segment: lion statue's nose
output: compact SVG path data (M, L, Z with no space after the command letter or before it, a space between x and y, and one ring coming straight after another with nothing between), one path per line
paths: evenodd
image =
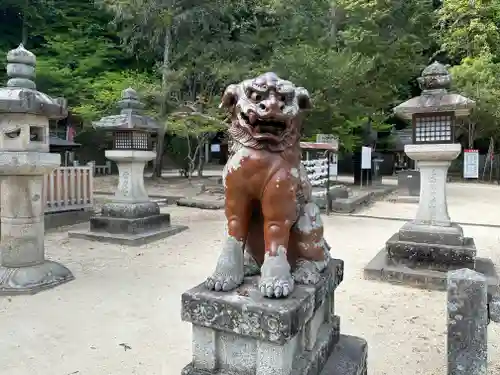
M259 105L259 109L263 111L267 114L279 114L282 112L283 108L284 107L280 101L274 98L273 98L262 101Z

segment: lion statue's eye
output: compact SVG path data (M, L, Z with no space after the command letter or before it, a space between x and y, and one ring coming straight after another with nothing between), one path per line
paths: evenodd
M260 101L264 98L263 97L260 93L254 92L252 92L250 96L250 98L254 101Z

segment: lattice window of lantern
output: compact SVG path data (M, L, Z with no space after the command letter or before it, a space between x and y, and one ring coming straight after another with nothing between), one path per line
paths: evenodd
M127 131L125 132L121 131L123 132L115 132L114 137L114 148L117 149L131 149L132 147L132 140L131 135L132 133Z
M132 147L133 149L142 150L149 150L150 138L149 133L143 132L133 132L132 135Z
M433 114L423 114L415 115L413 123L414 131L414 143L453 143L453 132L454 118L453 113L435 113Z

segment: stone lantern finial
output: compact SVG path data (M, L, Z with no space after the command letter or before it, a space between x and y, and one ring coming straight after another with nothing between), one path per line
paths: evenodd
M452 80L451 76L446 67L442 64L436 61L434 61L431 65L427 66L423 71L421 77L418 78L419 85L422 90L424 94L430 91L434 92L437 91L443 91L445 94L450 87Z
M12 50L7 53L7 74L9 78L7 83L7 87L14 87L30 89L36 90L36 85L34 81L35 78L36 56L32 53L24 48L23 44L20 44L17 48Z
M137 93L134 89L130 88L123 90L121 95L121 99L118 103L118 106L121 110L121 114L132 113L136 114L141 112L140 111L144 108L144 104L140 101Z

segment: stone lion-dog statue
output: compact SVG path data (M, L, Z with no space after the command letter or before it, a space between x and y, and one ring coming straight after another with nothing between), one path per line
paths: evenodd
M266 73L255 78L228 86L223 95L220 107L228 110L230 114L230 124L228 130L230 138L230 157L224 169L223 180L225 191L225 213L227 221L227 237L214 272L204 283L208 289L218 291L230 291L241 285L245 276L261 275L258 288L264 297L281 298L290 296L296 283L316 285L330 258L330 248L323 237L323 225L318 206L312 202L312 188L301 162L300 138L302 113L311 107L311 100L307 90L279 77L273 73Z

